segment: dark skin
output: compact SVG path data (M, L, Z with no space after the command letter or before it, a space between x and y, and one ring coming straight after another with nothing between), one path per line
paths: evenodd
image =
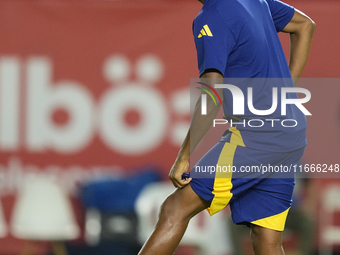
M211 126L220 108L219 103L216 107L211 97L207 97L207 115L200 115L201 103L201 98L198 99L190 126L189 130L175 161L169 173L169 178L177 189L170 195L166 199L161 206L161 210L158 221L153 232L139 253L139 255L172 255L175 251L186 229L190 219L195 215L210 206L210 203L200 198L192 189L190 185L191 178L182 180L181 175L189 171L189 157L198 144ZM291 42L290 58L289 67L295 83L300 76L306 63L308 56L315 27L315 23L308 17L301 12L296 10L292 19L282 31L290 34ZM251 238L254 251L256 255L283 255L284 253L282 246L282 232L251 224ZM223 76L217 72L210 72L202 75L202 78L209 78L210 85L214 87L214 84L223 83ZM216 89L222 100L223 102L223 96L222 89ZM199 0L202 4L205 0Z

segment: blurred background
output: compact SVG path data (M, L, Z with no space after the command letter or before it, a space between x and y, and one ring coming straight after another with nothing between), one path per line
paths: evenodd
M135 255L152 230L157 219L158 209L162 201L174 189L166 178L189 126L190 116L190 101L189 92L190 78L198 78L195 47L191 29L193 20L202 6L196 0L128 0L122 1L96 0L0 0L0 238L0 255L32 254ZM303 161L308 164L327 164L328 168L340 163L340 89L339 85L340 38L338 34L340 6L339 0L287 0L286 2L305 12L316 22L317 26L309 60L303 75L306 79L303 87L310 89L312 96L307 108L314 115L308 118L308 145ZM284 239L287 254L340 254L340 182L336 173L329 178L303 176L297 182L294 206L288 219ZM231 224L229 208L213 217L202 211L192 222L176 254L240 255L252 254L248 228ZM289 56L289 35L279 34L285 51Z

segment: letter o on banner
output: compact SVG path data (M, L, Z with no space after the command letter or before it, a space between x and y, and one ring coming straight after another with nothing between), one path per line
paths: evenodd
M131 155L144 153L153 149L161 142L164 137L168 121L168 115L167 110L163 96L155 89L146 89L140 86L133 85L116 88L105 94L100 103L99 110L99 123L100 133L104 142L110 147L122 153ZM136 110L141 114L141 122L135 127L130 127L124 120L124 114L132 108Z

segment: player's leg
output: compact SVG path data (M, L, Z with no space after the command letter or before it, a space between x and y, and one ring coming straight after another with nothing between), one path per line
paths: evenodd
M210 203L200 198L193 190L189 184L182 189L178 189L165 200L162 205L158 221L153 232L139 253L139 255L153 255L157 254L166 255L172 255L177 247L186 229L190 219L195 215L208 207Z
M251 227L251 237L253 249L255 254L258 255L284 255L284 252L282 246L282 231L278 231L266 228L252 224Z
M223 209L229 202L231 195L230 190L232 187L231 182L231 178L222 178L225 176L215 176L216 172L202 171L197 173L195 170L191 171L192 177L191 183L182 189L178 189L165 200L161 208L159 219L153 232L138 255L153 255L158 254L162 255L173 254L181 239L187 227L189 220L195 215L201 211L209 207L211 215ZM237 146L223 142L218 142L215 146L206 153L196 165L199 166L216 166L217 164L221 166L228 165L232 158L229 154L233 154Z

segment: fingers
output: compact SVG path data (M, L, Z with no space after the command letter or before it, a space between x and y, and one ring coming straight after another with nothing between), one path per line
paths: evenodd
M192 179L193 178L188 178L182 179L182 178L181 174L180 176L169 176L169 178L172 182L174 186L178 188L182 188L189 184Z
M187 178L183 180L181 180L181 187L178 188L182 188L189 184L191 182L192 178Z

